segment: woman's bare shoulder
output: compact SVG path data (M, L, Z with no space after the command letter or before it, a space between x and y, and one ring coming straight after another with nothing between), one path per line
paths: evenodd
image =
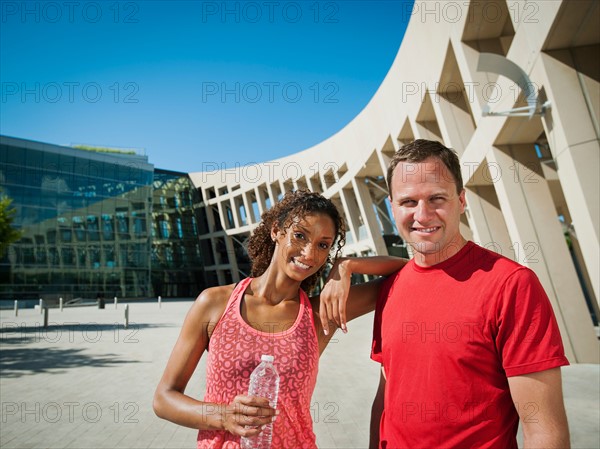
M236 285L237 284L229 284L229 285L210 287L202 291L195 301L204 302L227 302L233 291Z
M211 321L218 321L222 315L226 307L227 303L233 292L236 284L230 284L228 285L211 287L202 291L195 301L190 311L193 315L199 319L204 319L208 318Z

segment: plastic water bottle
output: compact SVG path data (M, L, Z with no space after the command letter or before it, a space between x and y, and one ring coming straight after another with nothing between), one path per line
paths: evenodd
M270 355L262 355L260 363L251 374L248 395L266 398L269 400L269 404L272 408L276 408L278 396L279 384L279 376L273 364L274 357ZM270 449L271 445L273 428L273 423L269 423L264 428L257 436L251 437L241 437L241 449Z

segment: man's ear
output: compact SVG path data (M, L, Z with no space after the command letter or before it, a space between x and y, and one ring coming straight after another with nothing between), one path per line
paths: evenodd
M459 195L459 202L461 206L461 214L465 212L466 204L466 192L464 188Z

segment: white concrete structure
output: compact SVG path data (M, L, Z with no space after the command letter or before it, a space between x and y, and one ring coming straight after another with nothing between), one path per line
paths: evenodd
M284 191L304 187L321 192L340 206L350 227L346 254L381 254L398 251L400 243L387 210L385 176L389 159L402 144L418 138L436 139L455 149L461 157L468 204L462 227L464 235L535 270L552 301L570 361L598 363L599 345L589 312L599 315L600 281L599 241L600 105L600 1L501 1L452 2L444 0L416 2L404 40L388 74L368 106L341 131L312 148L281 159L231 170L189 174L204 196L210 233L202 237L210 242L215 260L206 268L219 283L245 276L246 267L239 257L241 247L262 214ZM496 54L517 65L528 77L538 98L537 113L529 117L505 112L528 104L517 82L495 73L477 71L482 53ZM486 115L487 110L501 115Z

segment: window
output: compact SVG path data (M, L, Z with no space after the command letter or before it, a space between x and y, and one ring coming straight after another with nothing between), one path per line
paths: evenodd
M144 237L146 233L146 221L145 216L138 216L135 212L133 213L134 217L134 233L136 237Z
M176 219L176 223L177 235L181 240L183 237L183 231L181 217L177 217Z
M86 239L86 230L85 225L83 221L83 217L78 216L74 216L72 219L73 224L73 228L75 232L75 235L78 241L85 241Z
M86 219L87 223L87 227L89 238L92 241L98 241L99 239L99 232L98 219L96 216L92 215L88 215Z
M102 217L102 231L103 239L106 240L114 240L114 230L113 219L111 215L103 214Z
M161 232L161 237L165 239L168 239L170 235L169 231L168 222L164 219L162 219L159 223L160 228Z

